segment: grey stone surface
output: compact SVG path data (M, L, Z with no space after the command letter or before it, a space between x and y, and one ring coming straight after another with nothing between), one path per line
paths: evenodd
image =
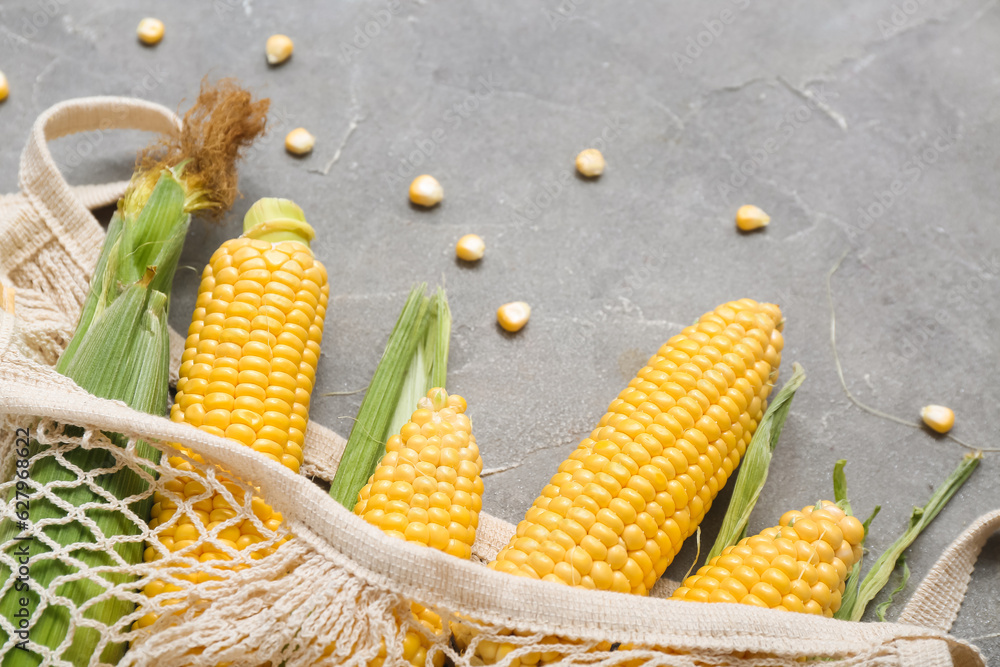
M911 420L926 402L949 404L958 413L956 436L995 448L1000 356L997 120L1000 116L1000 11L995 0L778 3L737 0L698 2L404 2L394 14L385 0L311 3L6 0L0 8L0 66L10 79L11 97L0 108L0 191L14 191L19 153L33 119L50 104L76 96L132 93L175 107L195 95L201 77L233 75L272 100L272 132L242 167L242 199L221 225L194 224L176 285L172 324L186 329L201 267L219 242L237 233L243 213L259 196L278 195L299 201L320 234L314 248L330 268L331 298L313 418L346 434L361 398L321 396L366 385L409 286L415 281L446 282L456 322L449 386L467 397L487 467L512 469L487 478L486 509L513 522L646 358L686 323L725 300L746 296L779 302L787 317L784 378L797 360L810 374L796 400L751 530L771 525L782 512L829 494L832 464L846 457L854 505L862 512L883 505L870 540L875 553L887 545L965 451L953 442L863 413L848 401L838 382L831 349L825 275L843 252L849 253L833 281L845 382L860 400ZM993 454L910 552L911 592L942 550L974 517L1000 506L996 458ZM123 133L63 139L53 149L74 183L128 177L133 152L147 137ZM1000 661L998 542L993 538L953 632L976 641L990 659ZM433 211L415 211L405 199L408 180L427 171L442 181L447 200ZM608 169L596 183L573 177L573 157L604 134ZM533 319L519 335L505 336L494 323L495 307L516 298L533 304ZM736 207L755 202L774 217L767 231L741 236L732 225ZM487 257L473 269L456 264L452 244L469 231L486 239ZM262 44L274 31L292 35L297 50L286 66L267 68ZM294 160L281 149L285 132L302 125L318 136L314 154ZM157 48L143 48L135 40L135 26L145 14L163 18L167 36ZM704 540L714 538L726 493L705 522ZM667 574L681 577L695 555L690 544ZM382 13L377 35L351 44Z

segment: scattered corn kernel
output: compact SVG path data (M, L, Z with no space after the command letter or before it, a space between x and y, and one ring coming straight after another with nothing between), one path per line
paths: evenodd
M739 208L736 215L736 224L739 229L745 231L750 231L758 229L769 224L770 218L768 214L758 207L753 205L744 205Z
M288 36L281 34L276 34L269 37L266 43L266 55L268 64L273 65L281 64L290 58L293 52L294 46L293 42Z
M137 34L140 40L147 45L154 45L159 43L162 39L164 35L164 23L158 19L148 17L143 19L138 23Z
M0 72L0 102L4 101L8 97L9 91L9 87L8 80L1 70Z
M953 428L955 417L954 413L951 409L944 406L936 405L927 405L921 409L921 417L923 421L928 427L937 432L943 434L948 432Z
M459 239L456 245L456 254L459 259L470 262L477 261L483 257L485 249L485 244L482 238L475 234L467 234Z
M419 176L412 181L409 190L409 196L411 201L415 204L426 207L433 207L442 201L443 197L443 189L440 183L432 176L425 174Z
M305 129L300 127L293 130L286 135L285 142L285 147L288 152L295 155L304 155L311 152L315 144L315 137Z
M513 333L522 329L527 323L530 317L531 311L531 307L525 302L519 301L505 304L498 308L497 313L497 320L501 327L507 331Z
M579 153L576 158L576 167L580 174L586 177L591 178L599 176L603 173L605 166L605 160L602 154L599 150L591 148L592 149L586 149Z

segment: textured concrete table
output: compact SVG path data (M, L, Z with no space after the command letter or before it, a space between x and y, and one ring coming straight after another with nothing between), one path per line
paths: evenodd
M300 202L320 235L314 247L330 266L331 300L317 393L364 387L411 283L445 281L456 320L449 386L467 397L487 467L509 469L487 478L486 510L516 521L558 463L593 426L608 403L659 345L698 315L726 300L746 296L780 303L787 317L784 378L796 360L810 373L793 406L769 483L750 526L762 529L784 511L829 495L832 464L846 457L853 501L860 512L883 505L869 544L879 553L964 454L953 442L864 413L847 400L837 378L830 342L826 273L845 251L849 254L833 280L839 348L848 387L860 400L909 420L932 401L955 408L958 437L981 446L997 446L1000 255L997 186L1000 103L1000 9L995 1L758 2L743 0L700 2L408 2L274 3L246 0L180 3L8 0L0 8L0 66L10 78L11 98L1 106L0 191L15 190L19 151L35 116L57 100L96 94L135 94L172 106L194 97L201 77L234 75L272 101L272 132L242 168L243 198L221 226L194 225L183 262L199 269L220 241L237 233L244 210L259 196L280 195ZM910 552L911 592L944 547L975 517L1000 505L996 456L991 456ZM1000 660L1000 539L987 546L954 633L975 640L992 660ZM140 134L63 139L54 150L75 183L126 178ZM425 171L436 175L446 190L445 204L429 212L412 209L405 198L408 180ZM358 396L316 397L313 418L346 434L360 401ZM575 153L600 139L609 167L599 182L583 182L571 172ZM535 310L521 334L506 336L495 326L494 309L509 300L526 300ZM762 233L741 236L732 225L735 208L751 201L771 213L774 222ZM180 271L171 322L183 330L193 307L196 272ZM456 264L453 242L470 231L486 239L487 257L473 269ZM297 160L283 153L282 136L296 125L310 129L318 138L313 155ZM294 37L292 61L269 70L262 44L275 31ZM167 37L154 49L137 44L134 27L145 14L164 19ZM667 574L681 577L695 555L687 548ZM704 540L714 538L721 507L706 520Z

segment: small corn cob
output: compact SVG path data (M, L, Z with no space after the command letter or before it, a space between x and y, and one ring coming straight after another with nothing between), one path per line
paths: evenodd
M183 356L171 420L186 422L212 434L233 439L295 471L299 470L328 297L327 273L308 245L314 235L300 208L288 200L261 199L247 213L242 237L225 242L214 254L205 269ZM202 534L237 516L237 512L221 494L192 503L201 527L185 515L170 524L182 500L206 493L199 475L166 478L155 495L150 524L163 548L205 561L230 559L208 542L195 546ZM216 542L240 551L264 540L251 519L221 530ZM251 500L254 514L268 530L277 530L283 518L259 497ZM153 596L178 589L157 579L146 586L146 595ZM194 472L193 466L182 457L174 456L167 463L178 472ZM226 487L239 503L244 495L240 486L226 482ZM160 550L151 545L145 551L146 562L158 559ZM144 628L157 618L149 613L136 623Z
M480 477L482 463L468 417L464 414L467 402L460 396L447 394L443 388L433 388L420 401L409 422L387 441L385 454L369 482L361 491L353 512L390 535L435 548L462 559L470 558L482 502L483 483Z
M730 602L832 617L839 608L852 565L860 559L864 529L861 522L830 501L823 501L818 504L784 514L777 525L729 547L690 577L674 592L672 599L705 602Z
M563 463L518 526L516 535L489 566L499 571L594 589L646 594L705 516L714 498L738 464L765 409L767 397L776 378L783 344L779 307L747 299L726 303L668 341L612 404L596 430Z
M421 399L409 422L387 441L385 454L367 485L362 488L354 512L389 535L440 550L463 559L470 558L482 503L483 483L481 478L482 462L471 428L471 422L465 414L466 402L460 395L448 394L443 388L433 388ZM428 645L423 636L410 630L404 638L403 657L415 667L426 663ZM436 614L415 603L411 607L413 615L435 635L443 632L441 620ZM386 657L385 646L372 663L371 667L381 667ZM439 667L444 663L444 653L438 652L433 657L433 663Z

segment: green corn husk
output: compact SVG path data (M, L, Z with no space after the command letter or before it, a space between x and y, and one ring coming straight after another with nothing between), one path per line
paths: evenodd
M767 479L770 463L795 393L805 379L804 369L797 362L793 367L793 374L771 402L755 432L742 461L728 509L715 542L705 561L709 562L727 547L735 544L745 537L749 518Z
M897 569L901 569L900 579L898 584L890 593L887 599L876 607L875 611L878 621L882 622L886 621L886 614L888 609L894 602L894 598L904 590L908 584L911 572L906 561L905 552L900 558L897 564Z
M168 399L169 345L167 322L170 287L190 221L190 190L181 180L181 167L155 174L138 174L111 221L108 233L74 337L59 361L56 369L90 392L108 399L122 400L132 408L152 414L163 414ZM118 468L115 453L106 449L67 448L60 451L65 461L93 476L93 484L128 507L131 517L86 484L76 483L79 477L34 440L29 447L29 480L48 486L48 491L72 506L103 503L85 512L106 538L138 535L153 498L134 499L147 490L154 477L148 469ZM86 544L70 554L90 568L110 567L141 562L144 545L140 539L117 544L115 550L120 561L95 544L99 538L83 523L71 521L42 528L44 535L59 545ZM88 603L109 587L128 582L127 576L108 572L58 585L56 593L69 599L88 617L109 625L134 610L135 604L122 598ZM33 590L17 591L11 586L0 599L0 614L10 621L23 606L21 598L26 598L33 623L29 633L30 641L55 649L65 640L70 620L68 609L55 605L38 610L39 597ZM103 662L118 662L126 646L103 643L99 631L89 628L77 628L61 658L77 665L87 664L97 650ZM72 576L78 569L59 559L37 559L51 549L36 537L15 544L29 549L31 582L45 588L58 577ZM31 498L28 521L31 526L46 519L65 519L65 512L46 497ZM40 654L16 648L5 653L3 667L40 664ZM0 523L0 542L10 541L23 532L10 520ZM155 464L160 452L141 440L136 446L138 453ZM118 434L106 434L116 446L125 447L128 440ZM11 571L0 567L0 580L10 580ZM83 431L71 426L67 435L79 435ZM68 487L51 486L55 481L67 481Z
M451 328L451 316L444 290L439 287L435 295L431 297L425 318L427 328L418 335L420 342L405 376L400 396L386 432L386 438L399 432L402 426L408 422L419 400L433 387L445 387Z
M386 441L390 434L396 433L410 418L419 398L426 395L432 387L445 387L451 326L451 316L444 290L439 288L431 298L425 297L425 284L419 284L412 289L396 324L364 398L330 490L330 495L350 510L354 509L360 491L373 473L384 451Z
M256 99L231 78L212 83L203 81L197 100L184 115L181 131L162 136L139 153L134 176L111 221L75 333L56 369L96 396L123 401L133 409L162 416L168 397L169 345L167 323L170 290L192 212L210 208L216 216L230 208L237 195L237 160L265 130L269 99ZM111 586L132 583L113 570L142 562L143 544L137 536L147 518L152 498L141 498L155 478L151 469L141 466L130 468L119 463L117 449L95 449L67 444L42 447L35 441L28 445L30 482L20 478L10 495L29 493L28 534L10 520L0 522L0 543L8 545L8 555L28 544L31 585L54 589L97 626L115 626L135 608L129 599L94 600ZM111 645L97 628L77 627L69 637L69 610L54 601L42 609L36 592L15 590L10 572L0 566L0 618L15 630L12 638L0 626L0 666L38 665L43 657L27 649L27 640L50 648L57 659L76 665L117 662L126 648L124 644ZM49 549L38 536L62 546L82 544L69 554L89 569L84 574L76 566L47 556ZM86 524L60 510L53 498L77 508L86 504ZM159 451L140 440L136 452L155 464ZM13 620L24 606L28 602L28 631ZM124 539L110 551L95 533ZM126 447L127 439L111 433L105 435L118 447ZM83 430L67 425L67 438L79 437ZM36 523L47 519L61 522L39 530ZM33 486L42 486L47 497L34 497ZM137 593L125 585L126 597ZM81 480L71 467L84 471Z
M859 622L864 615L867 606L886 585L904 552L932 521L958 491L979 465L983 456L979 453L971 453L966 455L958 466L940 486L936 488L928 502L922 507L913 508L907 529L903 533L876 561L857 589L856 594L851 596L850 604L843 603L835 617Z
M852 566L846 582L840 609L835 614L836 618L843 619L842 613L853 606L857 597L861 571L864 558L864 546L871 523L880 512L882 506L876 505L867 519L862 522L863 530L863 535L861 543L862 549L862 556ZM844 458L836 462L833 475L834 500L849 516L854 514L849 500L846 477L844 470L847 462Z

